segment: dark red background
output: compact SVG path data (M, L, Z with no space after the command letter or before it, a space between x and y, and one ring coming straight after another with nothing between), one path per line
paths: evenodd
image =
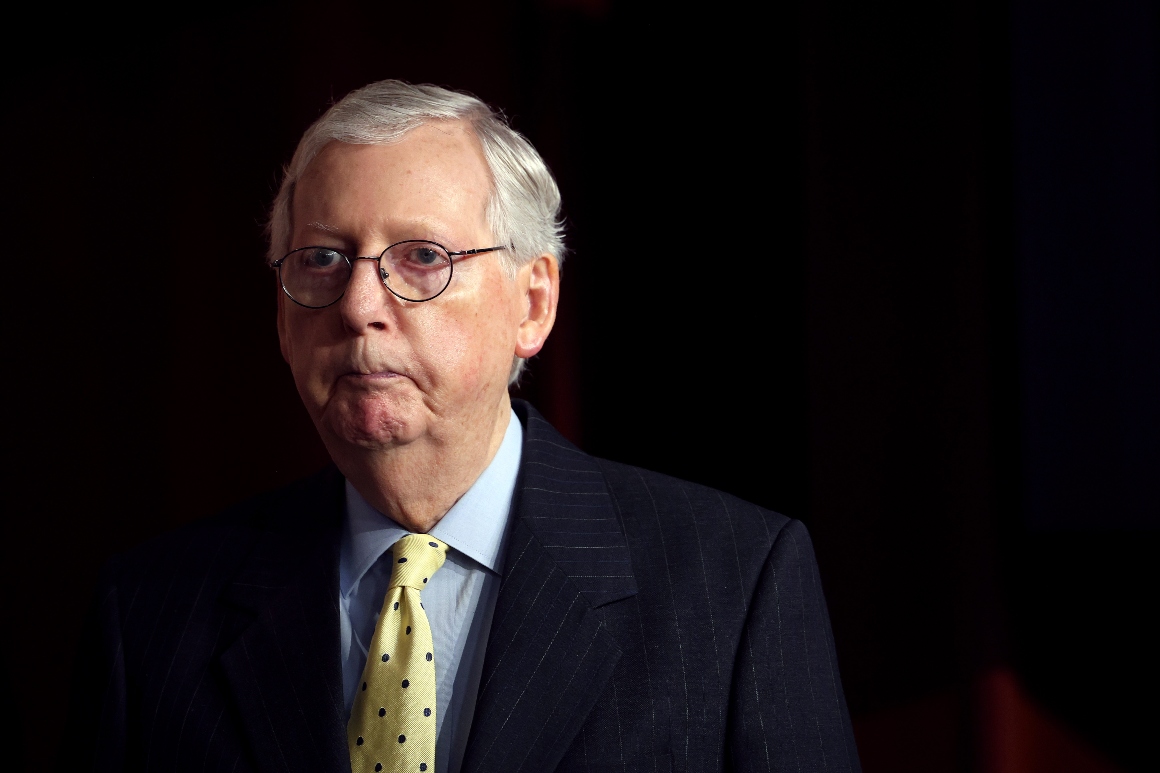
M805 521L814 535L865 771L1144 770L1157 689L1152 635L1158 516L1157 313L1155 8L1142 3L923 3L904 9L826 2L744 9L582 0L495 3L198 3L132 12L37 10L9 29L5 58L6 351L9 503L3 541L4 699L15 707L0 754L37 771L54 755L68 671L78 650L73 610L86 604L98 568L111 553L318 468L327 461L276 349L274 280L263 264L265 210L302 129L349 89L386 76L464 88L503 109L542 152L562 185L570 237L559 326L519 390L585 450L722 488Z

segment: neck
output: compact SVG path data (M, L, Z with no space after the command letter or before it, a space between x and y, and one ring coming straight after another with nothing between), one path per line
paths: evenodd
M454 429L446 435L427 435L413 442L388 449L371 450L330 438L323 439L337 466L369 503L413 533L428 533L474 483L491 462L503 441L511 416L510 399L505 391L499 410L484 421L446 423Z

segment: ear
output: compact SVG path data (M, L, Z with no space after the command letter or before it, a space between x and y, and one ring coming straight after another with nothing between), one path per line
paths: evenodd
M281 353L285 362L290 365L290 347L288 330L287 330L285 305L286 297L280 285L278 285L277 292L277 315L276 319Z
M517 334L515 354L522 358L530 358L540 351L553 327L559 299L560 279L558 263L555 257L545 253L520 269L520 284L526 304L526 313L519 326Z

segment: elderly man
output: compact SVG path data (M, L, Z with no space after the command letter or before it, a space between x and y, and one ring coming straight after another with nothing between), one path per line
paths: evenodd
M536 151L479 100L447 90L384 80L347 95L306 132L287 170L270 219L270 258L279 278L278 328L281 350L335 467L120 557L108 567L82 647L62 767L69 770L380 771L584 771L855 770L859 769L810 541L801 524L716 491L586 455L565 440L528 404L509 400L508 386L548 337L555 319L563 251L556 184Z

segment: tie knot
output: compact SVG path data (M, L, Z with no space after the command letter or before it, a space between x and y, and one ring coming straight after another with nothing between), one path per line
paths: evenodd
M412 534L404 537L394 544L391 550L393 565L389 588L400 587L410 587L422 591L433 574L443 565L448 546L439 540L424 534Z

